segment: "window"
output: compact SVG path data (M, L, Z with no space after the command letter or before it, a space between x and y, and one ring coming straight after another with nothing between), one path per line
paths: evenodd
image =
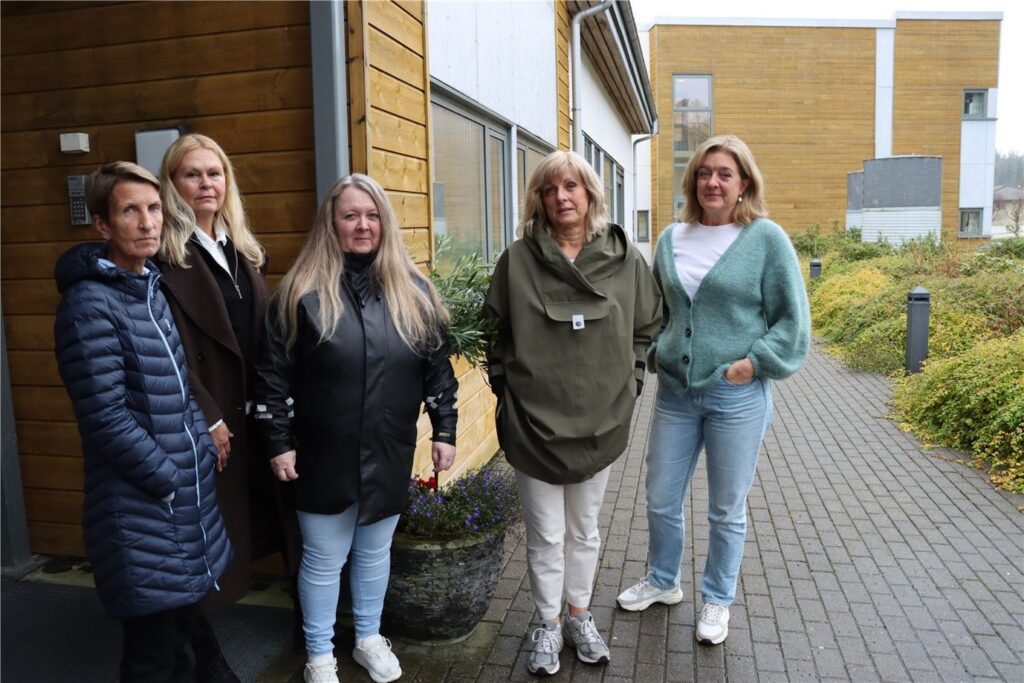
M959 237L978 237L982 236L981 224L982 222L982 209L978 208L970 208L966 209L960 209L960 216Z
M686 166L696 148L711 137L712 121L711 75L674 75L673 80L673 188L676 210L683 204L682 181Z
M510 213L508 209L508 130L506 126L471 113L445 100L436 99L432 103L432 117L434 138L433 157L434 218L435 232L438 236L447 236L452 244L444 260L453 261L464 254L477 253L488 260L504 250L510 231Z
M520 213L522 217L525 206L527 189L531 177L539 164L550 152L546 146L532 141L524 136L521 130L517 137L517 182Z
M986 106L987 92L984 90L968 90L964 92L963 107L963 119L982 119L986 118Z
M584 139L586 158L594 169L600 180L605 197L605 204L610 221L621 226L625 226L625 208L624 169L617 161L585 135Z
M637 242L650 242L649 217L649 210L636 211L637 220L636 227L636 238Z

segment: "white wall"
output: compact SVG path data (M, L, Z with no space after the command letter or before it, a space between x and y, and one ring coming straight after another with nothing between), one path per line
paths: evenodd
M962 208L982 208L982 235L991 235L993 207L995 142L996 122L994 118L979 120L964 120L961 125L960 178L958 206ZM990 104L990 111L995 107ZM955 219L959 223L959 215ZM988 99L992 100L991 93Z
M862 211L846 211L846 229L857 229L861 228L862 220Z
M862 242L878 242L883 236L890 244L899 245L908 240L925 236L931 232L936 239L941 239L941 209L937 207L919 207L915 208L864 209L861 213Z
M582 71L580 83L580 93L584 134L609 155L624 169L625 218L623 227L632 240L635 241L633 218L632 135L630 130L620 117L616 108L601 84L592 63L584 53L582 61Z
M557 147L557 125L555 23L553 3L549 0L526 2L492 1L484 3L461 1L432 1L428 7L428 52L430 75L473 101Z

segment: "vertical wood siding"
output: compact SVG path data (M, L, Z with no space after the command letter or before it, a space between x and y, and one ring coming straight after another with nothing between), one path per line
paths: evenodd
M895 35L893 153L935 155L942 157L942 226L944 239L956 239L959 221L960 137L964 89L997 87L1000 21L898 20Z
M572 144L571 133L569 56L570 24L569 9L566 0L556 0L555 5L556 86L557 108L558 149L569 150Z

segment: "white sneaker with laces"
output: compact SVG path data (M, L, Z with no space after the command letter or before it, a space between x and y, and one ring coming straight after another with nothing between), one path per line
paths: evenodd
M329 653L327 654L317 655L309 658L304 668L303 675L303 679L304 683L340 683L337 674L337 661L335 657Z
M641 611L646 609L656 602L671 605L681 602L683 598L683 594L679 585L668 588L660 588L653 585L645 578L638 583L621 593L617 598L617 602L620 608L629 611Z
M362 640L361 645L357 644L353 651L353 659L367 670L372 680L376 683L388 683L401 677L402 673L398 659L391 650L391 641L378 634Z
M727 606L707 602L703 607L696 627L696 640L702 644L713 645L720 644L726 639L728 632L729 610Z

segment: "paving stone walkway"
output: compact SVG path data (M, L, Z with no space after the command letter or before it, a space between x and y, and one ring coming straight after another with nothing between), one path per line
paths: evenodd
M1024 497L994 491L981 473L956 461L960 454L943 449L928 450L886 417L890 385L883 376L849 370L815 349L802 372L774 386L775 414L749 500L750 522L737 600L731 610L730 635L723 646L696 646L692 630L701 604L698 592L708 542L706 476L700 466L687 501L687 539L683 571L684 602L671 607L657 605L640 614L615 609L614 596L644 575L648 547L643 464L655 390L649 385L634 418L633 435L626 455L615 464L601 516L603 546L592 612L611 649L612 661L606 667L579 663L567 647L561 657L562 670L550 680L610 683L676 681L1024 681ZM481 631L495 636L459 649L409 650L402 662L415 681L530 681L525 665L535 618L526 575L525 540L521 534L509 539L507 560L497 594ZM344 680L364 680L343 663Z
M693 627L701 603L697 594L708 541L706 476L699 467L688 498L682 603L631 614L615 609L614 596L643 576L648 548L643 463L655 389L650 382L634 416L633 436L626 454L614 466L600 520L604 540L592 611L612 650L608 666L582 665L567 648L554 681L625 683L692 681L1024 681L1024 497L994 491L982 473L957 462L958 453L942 449L927 450L885 417L890 388L885 378L844 368L816 349L801 373L774 386L775 414L749 500L750 522L738 594L726 643L711 648L694 644ZM115 622L103 618L91 588L3 580L2 680L108 681L116 674L120 632ZM524 668L535 619L526 568L522 529L507 538L505 564L494 603L472 637L459 645L433 648L395 641L405 674L402 682L491 683L532 680ZM227 656L242 680L275 683L302 681L303 654L290 651L290 611L278 608L235 605L214 620ZM369 681L343 641L337 648L341 681Z

